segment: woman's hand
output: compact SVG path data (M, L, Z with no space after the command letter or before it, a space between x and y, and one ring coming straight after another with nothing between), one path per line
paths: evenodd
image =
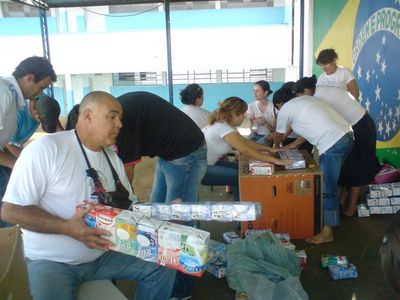
M274 164L279 165L289 165L295 162L291 159L277 159L276 163L275 161Z

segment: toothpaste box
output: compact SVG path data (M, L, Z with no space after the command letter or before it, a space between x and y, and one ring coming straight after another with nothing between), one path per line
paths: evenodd
M144 260L149 261L156 262L158 254L158 231L160 227L163 223L163 221L157 220L152 218L148 218L144 216L138 221L137 228L137 254L136 256Z
M274 172L274 164L256 160L250 160L249 163L249 172L253 175L272 175Z
M194 276L201 276L204 272L207 259L208 244L210 236L210 233L205 231L182 225L168 222L164 222L162 226L159 228L158 235L159 246L158 249L158 258L157 263L164 266L169 267Z
M153 203L151 207L152 207L151 214L152 217L157 219L160 220L171 220L172 218L172 216L171 205L163 203Z
M152 208L151 203L139 203L132 205L132 211L147 217L150 218L152 213Z
M191 216L193 220L212 220L211 202L206 202L204 203L199 203L191 204Z
M190 221L191 219L191 205L189 204L179 203L181 204L171 204L171 219L174 220Z
M232 207L229 203L220 202L216 203L213 203L211 209L212 216L212 220L228 222L233 220L233 214Z

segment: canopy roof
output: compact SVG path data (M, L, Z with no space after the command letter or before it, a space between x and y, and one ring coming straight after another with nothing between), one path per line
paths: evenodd
M185 0L166 0L162 1L158 0L159 1L153 0L67 0L69 1L63 0L11 0L13 1L22 3L30 5L36 7L45 9L61 7L74 7L97 6L104 6L119 5L132 4L155 3L178 2L185 2Z

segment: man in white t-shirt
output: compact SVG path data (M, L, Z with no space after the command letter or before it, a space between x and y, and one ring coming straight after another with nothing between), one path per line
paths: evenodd
M20 62L10 77L4 78L0 78L0 202L3 196L13 167L15 163L16 159L5 147L12 139L17 129L17 111L24 108L25 103L24 100L36 97L42 93L44 89L48 87L53 82L57 80L57 77L50 62L41 57L32 56ZM0 219L0 228L7 225Z
M306 240L314 244L319 244L333 241L333 227L338 226L340 222L339 209L339 203L337 195L337 185L341 167L343 162L350 151L353 144L353 132L350 125L331 107L327 104L312 96L305 96L295 97L291 90L282 88L275 92L273 99L274 104L279 111L277 118L277 125L274 143L278 145L281 143L285 133L292 129L297 134L308 141L318 149L320 167L323 174L323 208L324 212L323 217L324 224L322 232Z
M24 248L27 264L31 291L34 299L46 300L59 299L76 299L79 285L84 281L106 279L128 279L137 280L139 284L136 293L136 299L169 299L175 278L175 271L135 257L108 250L110 243L104 237L112 234L104 229L88 227L82 219L87 210L76 211L76 206L84 200L95 196L95 186L87 171L92 168L96 171L106 193L118 190L119 186L113 176L111 166L115 169L124 190L131 200L135 198L122 163L115 152L107 147L114 144L121 127L122 108L117 100L106 92L92 92L82 99L76 130L66 131L42 137L29 144L22 152L14 167L3 201L2 214L4 221L20 225L23 229Z

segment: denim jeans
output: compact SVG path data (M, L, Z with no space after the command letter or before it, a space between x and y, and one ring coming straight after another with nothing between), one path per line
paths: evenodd
M232 162L224 160L220 160L214 165L208 165L206 173L202 180L202 184L207 185L212 185L219 186L228 185L232 187L233 197L233 201L239 201L238 176L238 162Z
M112 251L108 251L91 263L73 265L45 260L32 260L26 259L28 271L31 292L34 300L76 300L79 286L83 281L107 279L113 279L136 280L138 283L134 299L139 300L166 300L170 299L176 271L156 264L151 262L147 262L136 257Z
M331 147L319 157L320 165L323 176L323 197L324 225L329 226L336 226L340 224L339 207L339 202L337 192L338 181L342 164L351 150L354 140L353 132L349 132L340 139Z
M1 211L2 204L2 200L5 193L6 189L11 173L12 170L9 168L4 166L0 166L0 209ZM1 217L0 219L0 228L11 226L8 224L1 220Z
M160 158L158 160L156 164L155 176L151 196L151 202L155 202L168 203L178 198L182 198L183 202L194 202L198 201L199 185L205 173L207 164L207 148L205 144L186 156L170 161Z

